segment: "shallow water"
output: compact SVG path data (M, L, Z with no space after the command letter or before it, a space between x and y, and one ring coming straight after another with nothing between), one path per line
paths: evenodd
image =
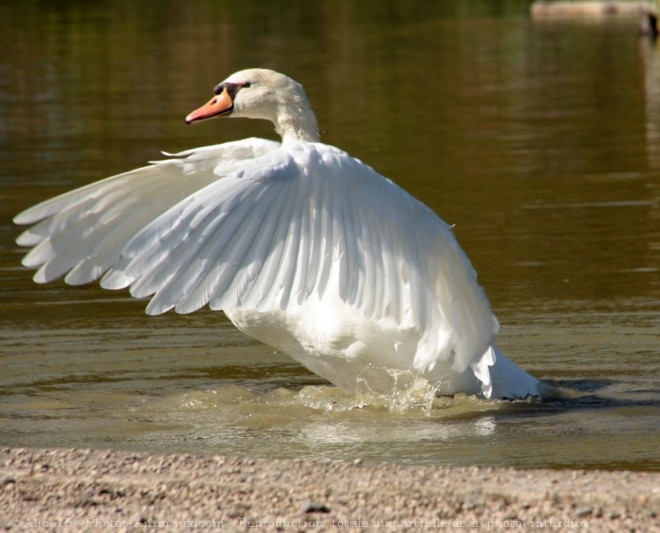
M80 446L282 457L336 458L438 464L658 469L660 384L660 49L635 35L635 20L531 22L526 3L446 2L421 14L407 2L321 2L283 10L258 2L113 2L111 7L82 3L23 2L0 6L0 188L0 296L0 446ZM159 150L175 151L253 135L273 137L270 126L252 121L217 121L186 128L182 117L209 97L212 86L234 70L259 65L285 71L304 83L319 117L325 141L348 150L420 198L451 224L477 271L502 325L499 345L508 356L536 376L569 391L564 397L538 402L488 402L466 397L431 399L422 385L401 379L401 393L391 398L340 392L275 351L239 334L221 314L205 310L186 316L145 317L144 303L94 287L36 286L20 263L22 252L13 242L20 231L10 221L16 213L42 199L159 157Z

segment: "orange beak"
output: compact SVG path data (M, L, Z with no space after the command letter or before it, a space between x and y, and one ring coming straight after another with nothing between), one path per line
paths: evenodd
M229 114L233 109L233 101L226 88L223 88L221 93L215 96L208 102L192 112L185 118L186 123L189 124L202 120Z

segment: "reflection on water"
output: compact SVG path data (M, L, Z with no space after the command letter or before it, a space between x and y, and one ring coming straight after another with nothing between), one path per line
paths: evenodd
M660 342L660 49L636 37L634 21L531 21L526 17L528 2L452 1L430 4L423 13L407 1L315 2L287 8L269 2L119 2L111 3L25 1L1 4L0 61L0 269L2 273L0 319L0 444L16 446L84 446L286 457L319 457L421 463L657 469ZM208 97L213 86L230 72L252 65L285 71L304 83L317 112L325 141L348 150L423 200L451 224L475 266L503 327L499 346L524 369L564 390L563 396L540 402L486 402L467 397L433 398L421 383L401 377L402 394L386 399L360 388L354 396L335 390L285 357L237 333L222 315L206 310L187 316L144 317L144 303L92 287L36 286L20 264L21 252L13 243L19 231L10 221L18 211L52 195L160 157L159 150L175 151L254 135L272 137L271 126L250 121L218 121L186 128L182 117Z

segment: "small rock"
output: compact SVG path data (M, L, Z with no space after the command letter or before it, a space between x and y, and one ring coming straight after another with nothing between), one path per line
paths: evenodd
M332 510L329 507L323 504L308 501L303 504L302 509L303 513L328 513Z

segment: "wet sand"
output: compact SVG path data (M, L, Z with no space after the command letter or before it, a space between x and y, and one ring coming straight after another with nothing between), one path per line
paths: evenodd
M355 462L257 459L101 450L61 449L3 449L0 453L0 527L17 530L62 526L76 531L88 529L127 530L142 528L307 531L325 530L348 531L369 530L518 531L660 531L660 476L656 473L620 471L531 470L467 467L409 466Z

